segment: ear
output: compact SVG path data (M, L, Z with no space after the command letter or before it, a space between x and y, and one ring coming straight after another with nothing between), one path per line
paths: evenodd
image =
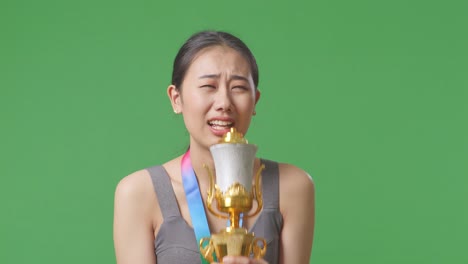
M258 89L256 89L255 94L255 105L256 105L260 98L261 93L260 92Z
M180 92L176 87L175 85L169 85L167 89L167 93L171 103L173 109L175 113L181 113L182 111L182 101Z

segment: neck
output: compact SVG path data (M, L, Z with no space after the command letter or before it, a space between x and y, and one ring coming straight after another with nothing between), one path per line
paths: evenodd
M211 170L214 175L215 172L214 167L214 163L213 158L209 149L203 147L196 144L190 143L190 155L192 166L195 172L200 183L209 181L209 175L207 171L202 165L205 165Z

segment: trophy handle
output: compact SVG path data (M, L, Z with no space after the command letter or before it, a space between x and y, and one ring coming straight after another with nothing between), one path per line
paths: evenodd
M210 212L216 216L223 219L228 219L228 217L219 213L212 209L212 203L216 192L215 185L214 180L215 182L214 176L212 172L209 167L205 164L203 164L203 166L207 171L209 175L210 180L209 187L207 193L208 194L207 201L207 207Z
M250 217L254 216L260 212L263 206L262 190L261 179L261 172L265 169L265 165L263 164L261 164L255 176L255 184L252 189L252 191L255 195L255 198L257 202L257 207L254 213L249 214L244 217Z
M252 245L253 255L255 259L263 258L266 252L267 246L266 240L263 238L255 237L252 243L253 243ZM259 240L260 241L262 245L260 247L258 244Z
M214 261L213 257L213 253L214 247L210 237L205 237L201 239L200 240L199 245L200 251L203 257L210 262L210 263ZM207 240L208 242L208 243L205 247L204 245Z

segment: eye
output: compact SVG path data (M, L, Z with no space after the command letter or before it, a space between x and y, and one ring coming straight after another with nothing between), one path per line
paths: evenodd
M245 86L240 85L232 87L232 89L248 90L249 88Z
M201 85L200 88L205 88L216 89L216 86L209 84L204 84L206 85Z

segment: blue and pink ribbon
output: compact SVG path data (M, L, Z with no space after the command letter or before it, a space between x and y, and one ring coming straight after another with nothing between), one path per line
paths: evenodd
M191 163L190 154L190 150L188 150L182 158L181 167L182 180L185 192L189 210L192 223L197 243L204 237L208 237L211 235L206 215L204 206L197 179ZM208 263L204 258L200 255L201 260L203 264Z

